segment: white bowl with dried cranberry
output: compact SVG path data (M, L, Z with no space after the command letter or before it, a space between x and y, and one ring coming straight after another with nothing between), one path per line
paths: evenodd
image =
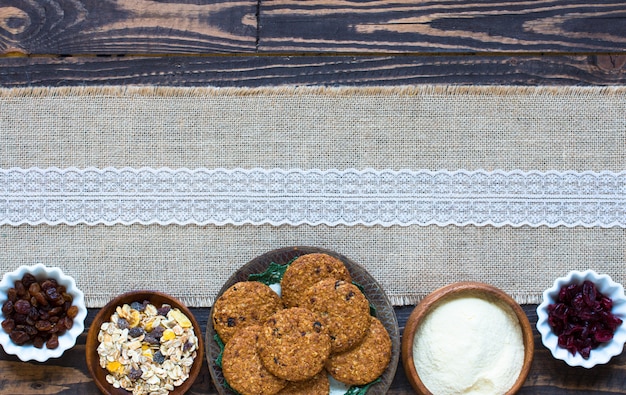
M551 287L543 292L543 301L537 308L537 327L544 346L550 350L554 358L562 360L570 366L580 366L586 368L608 363L613 357L622 353L626 337L626 299L623 286L615 282L607 274L599 274L592 270L572 271L566 276L556 279Z
M22 361L33 360L43 362L51 358L58 358L67 350L74 346L78 337L84 330L84 321L87 314L83 292L77 287L74 279L66 274L58 267L47 267L41 264L30 266L21 266L14 271L4 274L0 283L0 321L3 325L0 329L0 343L7 354L15 355ZM30 314L20 314L28 309Z

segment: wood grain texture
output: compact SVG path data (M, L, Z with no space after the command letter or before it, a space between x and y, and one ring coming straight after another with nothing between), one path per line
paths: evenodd
M0 4L0 53L47 54L84 54L203 53L252 52L256 46L256 24L257 2L253 0L170 0L159 1L143 0L3 0Z
M609 0L586 1L542 0L507 2L501 1L435 0L419 2L408 0L180 0L4 0L0 6L0 53L47 54L159 54L274 53L285 54L308 53L372 53L449 54L514 53L573 53L606 52L617 53L626 51L626 10L621 2Z
M481 85L548 85L557 86L580 85L613 85L626 83L626 68L622 66L618 68L599 67L596 56L380 56L177 56L139 57L133 56L111 57L15 57L0 59L0 86L9 87L137 84L142 85L181 86L254 87L290 84L297 85L363 86L371 85L434 84Z
M608 51L613 52L626 50L626 10L622 3L610 0L582 1L539 0L535 1L474 1L434 0L417 2L409 0L379 0L373 1L351 0L263 0L261 4L259 18L259 51L297 52L304 51L436 53L527 52L564 53Z
M89 308L85 332L79 338L77 346L67 352L61 358L44 363L20 362L17 358L7 355L0 348L0 395L31 394L85 395L99 393L88 372L85 362L85 349L86 333L98 310ZM538 332L534 328L535 356L531 370L519 394L626 394L626 355L615 357L606 365L598 366L592 369L573 368L560 361L553 359L548 350L543 347ZM189 393L200 395L215 395L217 392L211 381L206 360L199 376ZM388 394L393 395L408 395L414 393L405 375L401 364L399 364L396 375ZM414 306L395 307L401 333ZM205 331L210 309L192 308L191 311ZM536 305L524 305L523 308L533 328L537 322Z

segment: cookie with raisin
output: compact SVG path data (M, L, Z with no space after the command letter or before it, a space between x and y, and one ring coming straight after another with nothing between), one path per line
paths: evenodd
M331 353L336 353L348 350L360 343L364 338L370 326L370 309L368 300L356 285L340 280L330 278L321 281L308 288L303 299L302 306L320 314L324 323L328 328L331 339Z
M370 318L371 325L365 337L361 343L355 347L342 353L334 354L326 361L325 368L334 379L349 385L363 385L371 382L377 378L384 372L391 360L392 344L388 333L381 322L375 317Z
M237 282L227 289L216 301L213 307L212 314L212 319L214 328L224 343L226 344L235 333L240 328L252 325L261 325L275 312L284 308L282 301L279 295L268 286L260 282L254 281Z
M325 253L311 253L299 257L292 262L286 270L281 281L281 292L283 301L286 307L297 307L301 305L304 294L309 287L326 278L331 278L348 282L352 281L350 273L342 261Z
M224 378L229 385L239 393L243 395L275 395L287 385L286 381L271 374L264 366L261 361L257 352L257 344L258 338L261 328L258 324L239 329L225 346L222 358L222 370Z
M265 367L273 374L283 379L291 381L302 381L312 378L321 371L330 354L331 344L327 328L322 323L318 314L303 308L288 308L277 312L266 321L262 328L257 345L259 355Z
M312 378L304 381L296 382L288 382L287 386L276 395L328 395L330 390L330 383L326 371L323 370Z

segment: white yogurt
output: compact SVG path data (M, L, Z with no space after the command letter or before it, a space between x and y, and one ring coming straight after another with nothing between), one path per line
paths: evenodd
M516 381L523 365L524 347L522 334L518 319L511 309L478 297L469 296L450 299L435 307L425 318L416 333L413 344L413 354L415 367L424 385L434 394L493 394L500 395L506 393Z

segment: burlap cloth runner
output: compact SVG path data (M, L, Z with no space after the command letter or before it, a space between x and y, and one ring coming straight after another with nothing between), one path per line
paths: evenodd
M133 167L208 168L397 169L440 169L620 171L626 170L626 88L431 87L390 88L302 88L244 89L112 87L102 88L0 89L0 167ZM502 288L521 303L537 303L553 279L575 269L591 269L611 275L618 283L626 281L624 258L626 230L590 228L411 226L406 227L324 226L85 226L2 226L0 230L0 271L9 271L23 264L57 265L77 280L90 307L102 306L114 295L133 289L156 289L175 295L191 306L210 306L222 284L240 265L269 250L290 245L311 245L335 250L360 263L380 282L395 305L413 304L437 287L460 280L480 280Z

